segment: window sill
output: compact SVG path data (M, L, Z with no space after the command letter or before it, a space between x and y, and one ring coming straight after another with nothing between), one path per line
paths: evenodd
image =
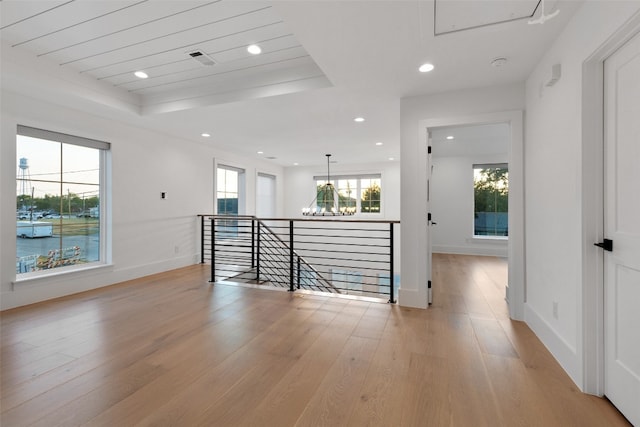
M474 236L466 241L470 243L473 242L483 242L481 243L490 242L494 242L498 243L503 242L508 242L508 236Z
M86 273L89 275L92 273L107 269L112 269L113 264L94 263L86 266L79 266L63 267L56 269L53 271L47 270L28 273L24 273L17 277L15 281L12 282L13 289L26 286L48 284L47 282L54 282L69 278L69 276L80 276Z

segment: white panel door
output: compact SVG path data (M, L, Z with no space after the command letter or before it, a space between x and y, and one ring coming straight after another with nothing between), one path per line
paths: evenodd
M633 425L640 426L640 33L605 61L605 237L613 241L613 250L605 253L605 394Z
M268 174L258 173L256 185L256 216L259 218L271 218L276 216L276 210L276 177Z

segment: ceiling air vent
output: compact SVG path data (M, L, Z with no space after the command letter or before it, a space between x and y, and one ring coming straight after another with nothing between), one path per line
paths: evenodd
M194 52L189 52L188 55L197 61L201 64L206 66L210 66L215 65L215 61L205 53L201 51L192 51Z

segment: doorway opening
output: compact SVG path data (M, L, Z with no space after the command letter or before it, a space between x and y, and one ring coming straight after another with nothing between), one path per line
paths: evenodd
M518 320L524 319L525 286L524 281L524 208L522 111L512 111L465 117L420 121L422 135L427 146L432 148L427 150L427 204L428 208L427 223L427 277L431 286L437 286L437 278L433 281L434 261L438 263L438 258L432 257L432 252L464 255L489 256L506 259L507 275L503 296L508 302L509 317ZM503 236L476 236L474 231L476 221L474 209L474 166L489 169L504 168L505 164L508 169L508 190L506 194L508 209L505 220ZM493 218L497 218L494 208Z
M460 255L459 260L465 266L470 255L475 260L468 272L485 282L489 281L499 288L499 292L506 298L508 267L508 182L510 135L509 123L490 123L483 124L435 127L429 129L429 143L431 147L431 164L429 206L432 219L429 229L432 252L432 272L442 271L443 267L440 263L450 259L438 254ZM437 288L444 285L436 273L432 273L432 287ZM491 265L492 269L484 269L481 265ZM483 263L482 256L487 258Z

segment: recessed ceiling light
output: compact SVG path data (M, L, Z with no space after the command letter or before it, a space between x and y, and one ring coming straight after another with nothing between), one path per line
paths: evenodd
M358 122L363 122L366 120L362 117L357 117L353 119L355 120L353 121Z
M137 77L141 79L145 79L148 78L148 74L143 71L137 71L133 74Z
M423 73L429 72L433 70L434 69L434 65L429 63L424 63L419 67L419 71Z
M455 137L450 135L445 138L448 140L453 140L454 138Z
M296 162L292 164L295 166L298 166L300 164Z
M389 157L389 160L392 161L394 160L394 157Z
M201 136L204 137L210 137L210 134L206 133L202 133Z
M381 142L376 142L375 145L377 146L381 146L384 144Z
M257 154L263 154L263 151L257 151Z
M255 55L256 55L260 54L262 50L261 50L260 46L254 44L247 46L247 51L252 54Z

